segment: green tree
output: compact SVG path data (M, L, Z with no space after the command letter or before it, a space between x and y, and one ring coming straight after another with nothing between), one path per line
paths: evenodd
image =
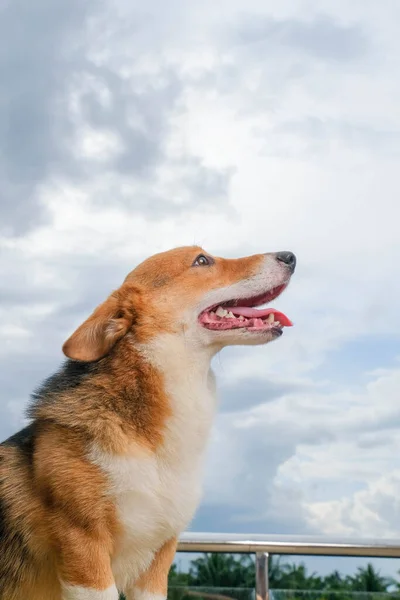
M374 592L387 592L389 586L393 584L393 580L380 575L380 571L375 570L374 566L370 563L365 567L360 567L358 568L355 576L348 577L348 581L351 589L355 591Z
M349 589L350 587L348 579L344 577L336 570L330 574L326 576L323 580L323 589L331 591L340 591Z
M282 580L284 576L284 571L287 564L282 564L280 556L275 556L271 555L273 556L269 556L268 563L269 583L270 589L277 589L282 588Z
M169 572L168 581L168 586L186 586L190 585L190 578L189 573L179 571L176 563L173 563Z
M307 570L304 564L300 563L301 564L284 564L281 568L281 578L279 584L281 589L294 590L319 590L323 589L323 579L314 573L310 575L307 574Z
M189 575L190 585L200 587L219 587L242 588L253 588L255 580L255 565L253 557L247 554L234 555L230 554L207 553L202 556L192 561L189 571Z

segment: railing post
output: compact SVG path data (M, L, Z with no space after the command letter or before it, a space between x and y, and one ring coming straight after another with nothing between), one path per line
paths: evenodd
M269 555L268 553L258 552L256 555L256 600L269 600L269 582L268 563Z

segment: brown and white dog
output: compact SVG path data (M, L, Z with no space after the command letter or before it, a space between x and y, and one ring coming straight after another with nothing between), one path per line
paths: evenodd
M134 269L120 286L67 340L62 349L69 360L35 392L29 411L30 425L0 445L0 600L118 600L118 590L124 592L128 600L154 600L166 598L168 573L175 554L177 538L191 520L200 498L202 461L215 410L215 383L210 364L213 356L228 344L266 344L281 335L283 326L292 325L286 316L270 308L254 308L273 300L287 287L297 261L291 252L260 254L239 259L216 258L197 247L184 247L153 256Z

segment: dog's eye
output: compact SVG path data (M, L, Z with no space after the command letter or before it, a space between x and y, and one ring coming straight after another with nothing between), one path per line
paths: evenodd
M196 258L196 259L193 264L193 266L207 266L211 265L213 261L208 257L202 254Z

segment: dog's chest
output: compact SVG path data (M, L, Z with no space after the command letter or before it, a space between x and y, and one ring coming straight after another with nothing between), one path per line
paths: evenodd
M140 458L119 458L109 471L111 487L115 495L120 521L127 533L135 537L139 536L142 541L149 536L151 538L158 531L173 534L185 527L192 516L198 501L201 487L201 474L202 460L212 420L203 410L201 415L197 411L191 415L187 414L175 414L167 424L163 445L152 456Z
M172 403L172 414L165 427L163 444L156 452L146 457L113 457L98 453L94 461L107 473L110 484L110 491L115 499L118 518L121 528L121 535L117 545L118 549L113 568L117 580L121 578L124 571L134 577L147 567L157 549L170 538L177 535L186 527L193 516L200 499L202 460L212 424L215 408L215 394L213 377L211 373L211 379L201 385L197 382L186 378L169 391Z

